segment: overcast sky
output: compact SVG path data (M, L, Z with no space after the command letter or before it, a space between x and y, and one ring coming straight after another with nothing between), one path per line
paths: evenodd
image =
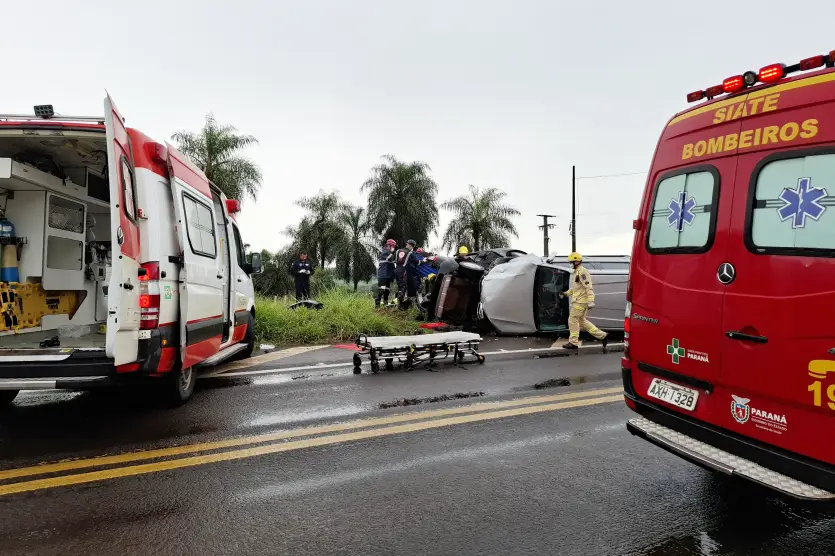
M31 113L33 105L50 103L63 115L101 115L104 89L109 91L129 124L162 141L180 129L199 130L207 111L261 141L249 154L263 168L264 184L257 203L246 202L241 222L246 242L272 251L288 241L281 231L301 218L293 200L323 190L338 190L346 200L363 204L359 187L383 154L428 162L440 187L440 201L465 193L468 184L504 188L508 203L520 210L518 248L542 253L539 212L558 215L551 251L569 251L570 181L572 163L581 177L647 171L660 130L672 114L686 107L686 93L720 83L723 78L776 62L792 63L834 48L835 5L830 1L697 2L647 1L562 2L557 0L427 0L261 1L169 0L164 2L40 1L34 7L23 2L4 3L0 47L5 61L0 92L0 113ZM578 248L587 253L629 253L631 229L646 176L642 175L579 181ZM450 218L442 214L441 229Z

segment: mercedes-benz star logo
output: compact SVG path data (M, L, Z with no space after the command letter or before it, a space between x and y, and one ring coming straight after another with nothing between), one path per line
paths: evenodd
M720 265L717 272L717 278L723 285L727 285L734 281L735 277L735 268L731 263L725 262Z

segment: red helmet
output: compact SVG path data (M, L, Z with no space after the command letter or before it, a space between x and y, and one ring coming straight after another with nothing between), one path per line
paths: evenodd
M417 248L416 253L424 253L424 249L422 248Z
M397 242L393 239L389 239L386 241L386 245L389 246L396 246L397 244Z

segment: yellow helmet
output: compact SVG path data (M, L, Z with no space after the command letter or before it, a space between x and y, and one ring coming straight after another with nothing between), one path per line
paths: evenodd
M469 254L469 251L467 247L465 246L460 246L458 250L458 254L461 255L465 255Z
M569 254L567 258L569 262L582 262L583 258L581 254L577 252L573 252Z
M437 275L435 273L431 273L426 277L428 281L431 281L435 279Z

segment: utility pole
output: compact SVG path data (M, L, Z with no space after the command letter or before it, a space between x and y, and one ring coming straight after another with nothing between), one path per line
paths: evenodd
M554 218L554 215L540 214L536 216L543 217L543 225L539 226L539 229L543 230L543 239L544 257L549 257L549 243L550 239L548 234L548 230L556 227L556 224L549 224L548 221L549 218Z
M572 248L572 252L576 252L577 249L576 244L576 171L575 166L572 166L572 211L570 231L571 236Z

